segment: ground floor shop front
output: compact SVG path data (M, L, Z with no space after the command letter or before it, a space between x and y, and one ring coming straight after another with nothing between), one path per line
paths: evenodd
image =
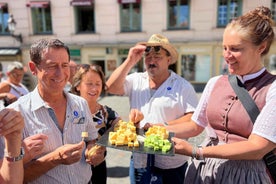
M222 47L221 42L203 42L201 43L173 43L177 49L179 53L178 59L177 63L171 66L170 68L177 73L192 83L195 88L197 92L201 92L203 89L206 83L211 77L222 74L228 74L227 67L222 54ZM113 71L125 60L128 54L129 48L134 45L128 44L121 44L119 45L111 44L109 45L91 45L81 46L69 45L70 49L71 59L80 64L90 64L94 63L100 65L105 73L107 79ZM269 71L275 73L276 69L276 43L271 48L269 53L264 59L264 64ZM143 58L131 71L132 72L139 72L144 71ZM29 58L24 58L24 56L27 56L28 50L23 50L22 55L22 61L25 62L29 61Z

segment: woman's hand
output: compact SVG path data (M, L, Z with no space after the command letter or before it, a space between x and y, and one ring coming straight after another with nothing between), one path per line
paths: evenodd
M86 150L86 155L85 153L87 160L86 158L86 162L90 164L91 165L96 166L100 164L104 161L105 157L104 153L106 152L106 148L102 146L95 145L89 149Z
M190 145L190 143L182 139L176 138L177 137L172 137L172 139L171 139L174 144L175 153L184 155L189 156L193 155L192 154L192 145Z

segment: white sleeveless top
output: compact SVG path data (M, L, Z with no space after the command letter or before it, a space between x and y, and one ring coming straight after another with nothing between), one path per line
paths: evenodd
M4 81L9 84L11 88L9 92L10 93L17 97L18 99L20 96L27 95L25 94L29 93L29 91L26 86L25 86L21 83L20 82L19 86L13 84L7 81Z

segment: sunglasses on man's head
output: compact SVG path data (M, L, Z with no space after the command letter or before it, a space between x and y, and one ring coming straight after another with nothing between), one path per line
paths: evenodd
M145 50L145 53L148 53L152 51L153 48L154 52L159 53L162 47L160 46L147 46Z

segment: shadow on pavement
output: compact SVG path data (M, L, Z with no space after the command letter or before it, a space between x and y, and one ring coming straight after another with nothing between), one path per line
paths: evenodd
M115 178L125 177L129 176L129 167L110 167L108 168L107 169L107 176L110 177L117 177Z

